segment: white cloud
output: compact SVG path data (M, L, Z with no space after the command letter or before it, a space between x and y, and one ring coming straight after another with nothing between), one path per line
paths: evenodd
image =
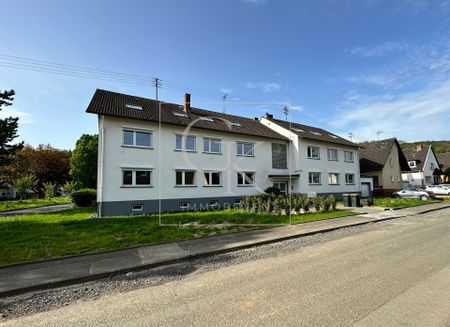
M378 97L372 97L356 98L340 111L331 124L335 127L347 132L353 133L367 139L376 139L376 130L384 130L383 137L395 137L406 140L443 139L450 139L450 132L448 126L450 119L450 82L446 82L432 86L414 92L397 95L386 94Z
M250 89L260 89L262 92L269 93L280 90L281 86L281 84L273 82L246 82L245 84L244 82L244 87Z
M3 118L11 117L16 118L14 117L19 117L19 125L22 124L31 124L35 122L35 121L32 115L26 112L21 111L13 107L9 106L10 107L3 108L0 112L0 119L5 119Z
M221 88L221 93L225 94L229 94L233 91L231 89L227 88Z
M404 41L400 42L394 41L388 41L383 43L374 45L366 46L357 46L347 51L351 54L368 58L373 57L378 57L386 55L390 53L395 52L406 50L408 48L408 44Z

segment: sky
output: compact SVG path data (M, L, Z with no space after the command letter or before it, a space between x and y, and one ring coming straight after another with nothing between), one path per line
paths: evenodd
M96 88L151 98L156 96L150 78L161 78L160 100L182 104L184 92L191 92L192 106L219 111L224 110L223 95L227 94L225 109L227 113L260 118L266 111L284 120L283 107L290 107L289 120L326 129L357 142L393 137L407 141L450 139L450 0L332 0L298 1L270 0L180 1L99 0L57 1L53 0L13 1L0 0L7 13L2 14L2 41L0 45L0 90L15 89L16 95L13 106L1 111L0 116L18 116L20 139L31 145L48 144L58 148L73 149L76 141L84 133L97 133L97 116L84 113ZM49 73L47 69L36 69L35 62L30 59L78 67L84 73ZM115 78L106 78L98 70L130 75L110 74ZM49 66L41 61L41 68Z

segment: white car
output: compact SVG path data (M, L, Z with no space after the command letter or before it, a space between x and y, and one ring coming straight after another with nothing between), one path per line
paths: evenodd
M436 194L437 195L449 195L450 197L450 186L444 185L429 185L431 186L427 186L426 191L430 191Z
M399 191L392 194L392 197L397 198L412 198L424 200L428 200L430 198L434 198L435 196L434 192L428 190L424 190L419 188L412 188L408 189L404 189Z

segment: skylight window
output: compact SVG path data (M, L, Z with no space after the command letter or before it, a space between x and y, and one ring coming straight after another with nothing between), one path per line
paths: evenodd
M311 131L312 134L320 136L321 135L323 135L321 133L313 131Z
M213 122L215 121L211 118L207 117L200 117L200 120L209 122Z
M188 115L183 113L174 112L174 115L178 117L188 118Z
M329 136L335 139L339 138L338 137L338 136L330 134L329 135Z
M132 109L135 110L143 110L143 108L141 106L129 104L126 104L126 108Z
M303 133L304 131L305 130L294 128L292 128L293 131Z
M241 127L243 126L239 123L237 123L231 122L231 126L240 127Z

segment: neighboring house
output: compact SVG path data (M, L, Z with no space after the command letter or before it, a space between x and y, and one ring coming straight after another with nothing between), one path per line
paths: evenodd
M99 216L123 215L211 208L234 206L243 196L263 193L266 188L278 182L280 176L288 176L288 139L262 124L258 120L193 108L190 104L190 95L186 95L184 105L160 102L154 100L97 89L86 111L98 115L99 133L98 186L97 195Z
M325 195L332 194L341 199L343 193L360 193L359 149L358 145L323 129L286 121L274 119L273 115L267 114L261 119L261 123L291 140L289 163L289 167L290 175L283 179L280 175L279 180L288 184L289 189L295 193L309 193Z
M371 177L373 180L373 184L375 195L380 194L387 195L403 188L402 181L402 172L410 170L408 163L399 143L396 138L391 138L389 139L360 143L361 148L360 153L360 168L362 177Z
M3 200L16 199L17 195L15 189L6 185L0 185L0 200Z
M440 165L440 169L445 173L450 167L450 152L446 152L448 153L444 153L436 154L438 160ZM450 176L446 175L445 174L443 182L448 183L450 182Z
M410 186L423 188L429 185L441 183L441 177L443 173L440 168L439 162L431 145L417 144L414 148L403 149L403 151L410 167L410 172L404 172L402 175L402 180Z

